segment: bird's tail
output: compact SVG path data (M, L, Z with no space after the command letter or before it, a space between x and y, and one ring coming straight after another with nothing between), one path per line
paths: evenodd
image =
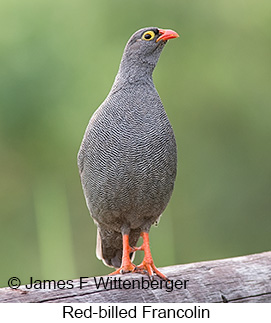
M97 258L103 261L105 265L111 267L120 268L121 266L123 249L122 238L122 233L114 231L103 228L100 226L98 226L97 231L97 235L96 254ZM140 231L131 231L129 237L130 245L135 246L138 240L140 235ZM129 257L133 260L134 256L134 252L132 252Z

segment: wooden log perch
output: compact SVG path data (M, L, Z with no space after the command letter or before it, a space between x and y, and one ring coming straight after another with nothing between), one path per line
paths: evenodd
M265 252L263 253L227 259L172 266L161 268L161 272L165 274L172 282L170 284L157 278L152 282L146 276L132 273L123 275L111 276L103 276L104 283L108 282L108 286L96 286L97 283L101 282L101 277L81 278L81 287L80 284L80 279L62 282L58 287L54 288L53 280L41 289L27 289L27 285L19 287L18 289L4 288L0 289L0 302L34 302L42 303L46 302L55 303L75 303L79 302L98 303L154 303L158 302L185 303L215 303L226 302L245 303L249 302L258 303L267 303L271 302L271 252ZM110 282L113 284L110 289Z

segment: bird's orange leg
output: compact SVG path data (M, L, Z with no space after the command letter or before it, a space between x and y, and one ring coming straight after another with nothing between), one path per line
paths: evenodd
M153 274L154 272L158 276L164 280L168 281L169 279L156 268L153 261L151 254L149 242L149 234L146 232L142 232L143 243L141 247L137 248L134 249L137 250L143 250L145 254L142 263L133 270L136 272L142 273L147 272L150 278L153 278Z
M110 275L121 274L122 274L134 271L134 270L136 267L131 261L130 257L130 253L136 250L133 249L135 248L130 247L129 242L129 236L128 234L124 234L123 237L123 248L122 263L120 268L110 274Z

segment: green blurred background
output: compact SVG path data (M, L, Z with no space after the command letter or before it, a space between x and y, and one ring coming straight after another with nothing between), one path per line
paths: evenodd
M156 266L163 266L243 255L270 250L271 221L271 0L176 1L64 0L8 0L0 3L0 207L0 286L7 286L8 277L17 276L26 284L31 275L36 279L73 279L82 276L95 276L110 273L110 269L95 257L96 228L88 213L81 188L76 161L77 153L89 118L107 95L117 72L123 49L128 39L137 29L148 26L175 29L182 37L168 42L154 73L154 80L174 129L178 145L179 160L177 181L172 198L157 228L151 230L151 246Z

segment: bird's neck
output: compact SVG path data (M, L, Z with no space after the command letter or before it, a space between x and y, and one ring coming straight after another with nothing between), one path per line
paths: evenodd
M153 83L152 76L153 71L155 67L155 65L145 61L135 60L129 60L126 58L121 61L118 73L116 77L115 84L116 82L124 84L126 83L130 84L137 83Z

